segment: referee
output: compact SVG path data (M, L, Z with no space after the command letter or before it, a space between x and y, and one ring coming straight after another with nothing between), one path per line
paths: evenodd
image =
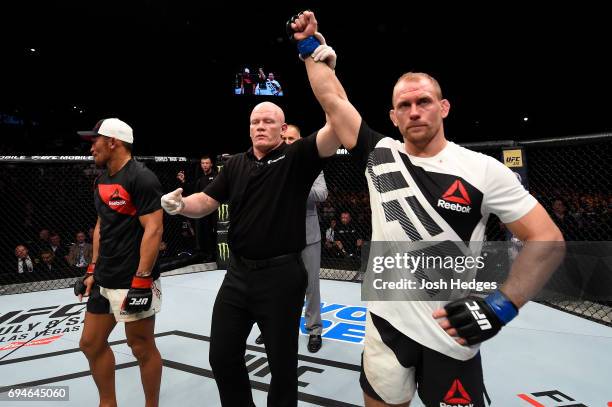
M250 117L250 134L252 146L248 151L231 157L217 177L204 191L182 199L180 188L162 197L161 206L170 214L180 214L190 217L205 216L218 208L220 202L228 201L232 218L228 236L231 253L229 267L216 299L213 311L209 360L216 380L223 406L254 406L244 357L247 337L256 322L265 338L269 366L272 376L268 397L268 406L297 406L297 368L298 328L307 282L307 274L300 255L305 246L305 229L306 203L312 184L322 170L323 158L333 155L340 144L327 125L314 134L287 146L280 137L287 127L282 109L271 102L264 102L254 107Z

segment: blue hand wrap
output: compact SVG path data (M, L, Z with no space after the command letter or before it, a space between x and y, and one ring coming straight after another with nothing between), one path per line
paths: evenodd
M297 45L299 55L303 58L309 57L316 49L321 44L314 36L310 36L305 39L298 42Z
M509 322L518 315L518 309L501 291L497 290L495 292L485 298L484 300L491 308L496 315L504 325Z

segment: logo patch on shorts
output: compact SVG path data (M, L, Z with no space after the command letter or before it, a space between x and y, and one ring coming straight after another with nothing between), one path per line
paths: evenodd
M443 402L440 402L440 407L473 407L470 396L463 386L459 379L455 379L453 383L443 399Z

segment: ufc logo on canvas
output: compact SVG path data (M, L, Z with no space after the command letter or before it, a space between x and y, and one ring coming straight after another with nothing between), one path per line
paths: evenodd
M129 304L130 305L135 306L142 305L146 305L148 302L148 298L131 298Z
M471 304L466 302L467 309L471 311L472 315L479 325L482 330L487 330L492 328L490 323L484 314L480 312L480 307L476 302L472 302Z

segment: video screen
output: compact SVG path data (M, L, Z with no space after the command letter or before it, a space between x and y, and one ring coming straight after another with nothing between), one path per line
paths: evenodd
M273 70L268 70L262 66L247 66L245 65L236 73L235 78L234 93L237 95L274 96L284 96L284 91L282 85L282 79L279 74Z

